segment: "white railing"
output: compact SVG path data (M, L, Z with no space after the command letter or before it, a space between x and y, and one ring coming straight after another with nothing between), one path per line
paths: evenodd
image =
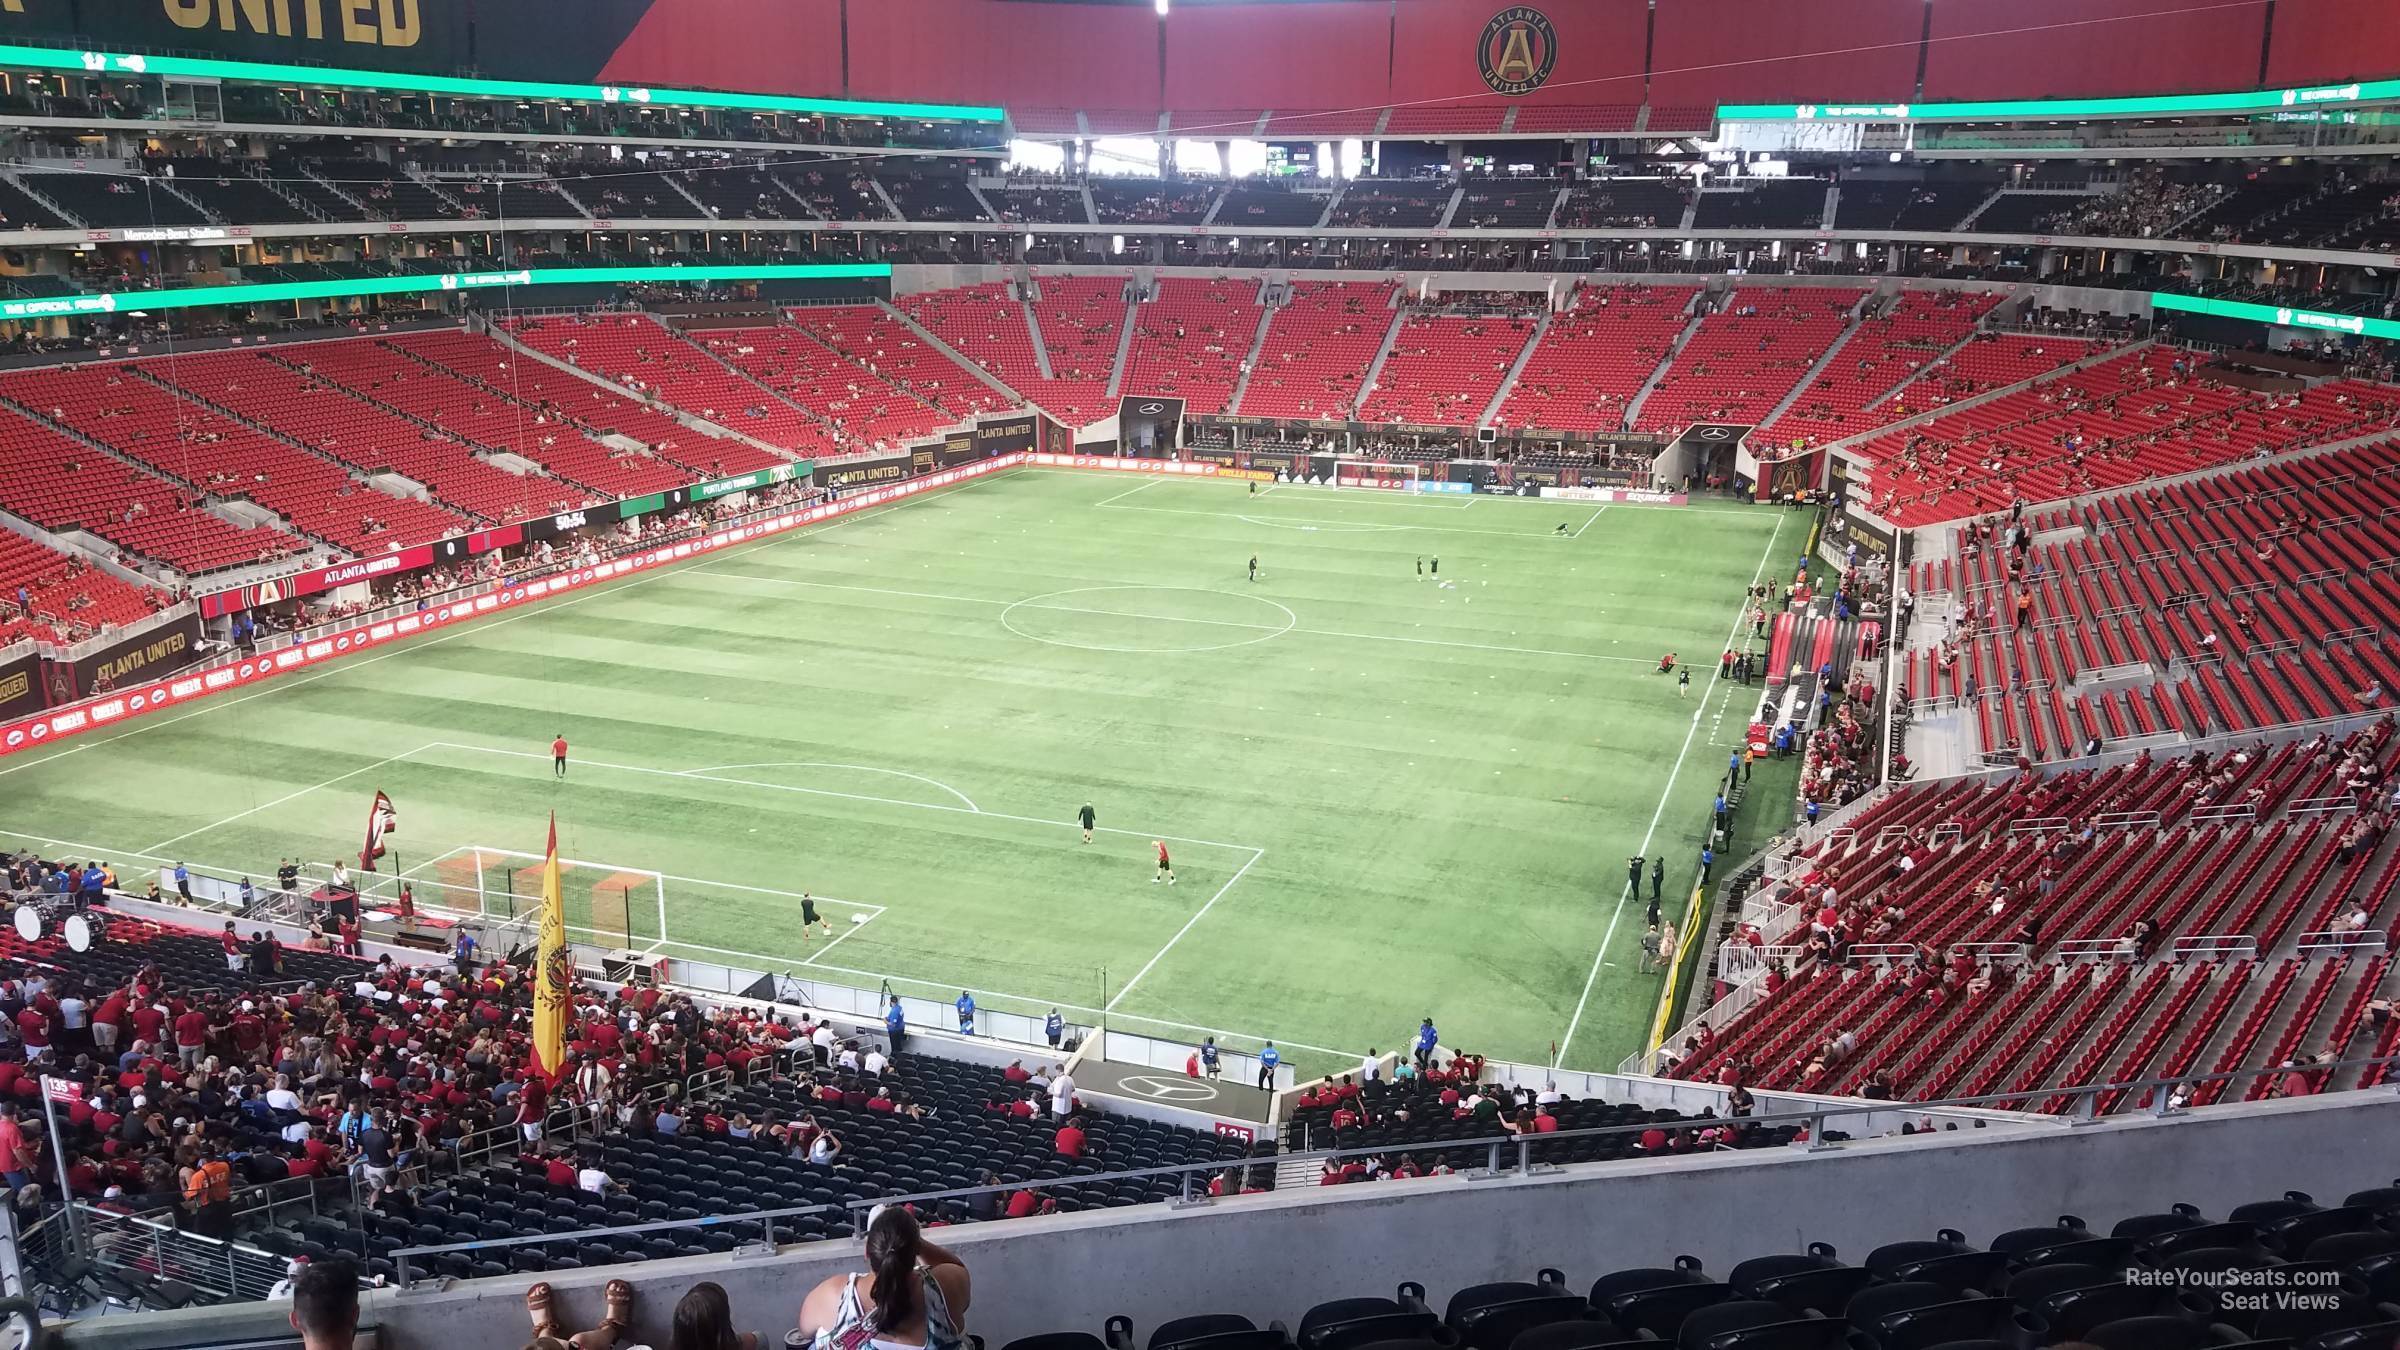
M2168 951L2171 958L2178 962L2198 960L2255 959L2258 951L2256 937L2245 934L2197 935L2174 938L2169 944Z
M2335 930L2305 933L2297 939L2296 950L2302 956L2346 954L2369 950L2381 950L2387 945L2388 933L2379 929Z

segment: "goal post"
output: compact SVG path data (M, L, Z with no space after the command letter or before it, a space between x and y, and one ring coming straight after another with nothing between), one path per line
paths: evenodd
M1331 485L1338 489L1358 488L1410 492L1418 491L1427 465L1410 462L1389 462L1377 460L1340 460L1336 459Z
M544 855L525 851L466 845L406 873L418 906L507 921L528 920L537 915L542 899ZM560 888L568 932L605 946L626 947L638 941L661 941L666 937L667 884L664 876L656 870L561 857Z

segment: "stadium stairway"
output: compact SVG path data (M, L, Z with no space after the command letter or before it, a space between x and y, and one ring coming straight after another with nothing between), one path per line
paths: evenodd
M628 393L624 386L600 373L538 350L503 325L493 324L485 334L515 353L515 359L533 361L620 395ZM714 436L738 440L781 461L793 458L789 452L767 440L749 434L741 429L705 418L698 412L667 400L662 395L657 397L662 406L673 408L679 419Z
M1666 377L1675 360L1697 335L1710 311L1705 302L1695 306L1690 318L1673 340L1668 351L1637 389L1626 405L1623 425L1634 426L1645 403Z
M1130 367L1129 356L1141 318L1145 298L1139 287L1131 289L1127 312L1119 327L1118 340L1106 389L1107 398L1114 399L1121 397L1126 376Z
M1476 421L1477 426L1495 426L1499 413L1549 331L1555 314L1554 310L1545 308L1540 316L1530 337L1524 344Z
M1818 358L1758 422L1762 426L1770 425L1785 415L1804 392L1819 380L1848 347L1860 330L1862 322L1861 313L1872 301L1871 296L1850 314L1849 321L1840 333Z
M906 329L920 342L944 356L952 363L1004 397L1009 406L1023 405L1025 398L999 377L968 358L906 312L887 300L878 300L876 304L886 317Z
M1390 322L1359 384L1355 397L1346 411L1346 416L1360 416L1366 404L1377 390L1382 372L1389 359L1408 317L1406 305L1395 306L1391 315Z

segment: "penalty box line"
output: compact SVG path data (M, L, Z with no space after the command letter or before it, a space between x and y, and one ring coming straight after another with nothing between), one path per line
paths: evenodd
M1270 1041L1293 1049L1351 1059L1358 1058L1358 1052L1315 1045L1285 1037L1264 1037L1248 1032L1186 1022L1176 1019L1128 1013L1124 1016L1133 1021L1215 1036L1223 1040ZM848 975L906 986L940 990L956 982L937 982L918 977L817 963L832 946L866 925L853 925L848 933L840 934L800 963L830 974ZM166 860L124 849L0 828L0 836L60 846L97 858L133 858L154 862ZM765 966L784 959L762 953L720 948L663 937L649 944L649 952L665 947L739 959ZM1107 1016L1111 1010L1055 999L1039 999L978 985L987 995L1031 1006L1054 1006L1063 1010L1099 1018ZM202 862L193 865L207 872L234 876L250 874L246 870ZM485 919L493 917L436 905L423 907L444 914ZM596 938L602 935L586 926L569 924L566 930ZM427 863L389 875L397 879L411 876ZM777 894L767 888L737 887ZM1183 930L1188 931L1197 916Z
M1073 822L927 802L913 801L827 789L723 777L704 770L677 770L576 758L571 765L658 776L739 787L800 794L1044 826L1066 831L1081 828ZM1141 830L1096 825L1097 833L1172 842L1253 854L1264 853L1262 847ZM547 761L548 754L450 742L436 742L437 748Z

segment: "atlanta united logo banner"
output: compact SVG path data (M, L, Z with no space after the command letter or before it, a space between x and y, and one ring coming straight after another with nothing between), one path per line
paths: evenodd
M1557 37L1549 18L1540 11L1526 6L1514 6L1501 10L1486 23L1479 39L1476 62L1487 87L1502 95L1519 96L1539 88L1549 79L1557 60Z
M563 1066L564 1034L571 1009L575 979L572 955L566 940L555 817L553 812L541 875L541 911L536 977L533 1042L537 1065L547 1075L555 1079Z

